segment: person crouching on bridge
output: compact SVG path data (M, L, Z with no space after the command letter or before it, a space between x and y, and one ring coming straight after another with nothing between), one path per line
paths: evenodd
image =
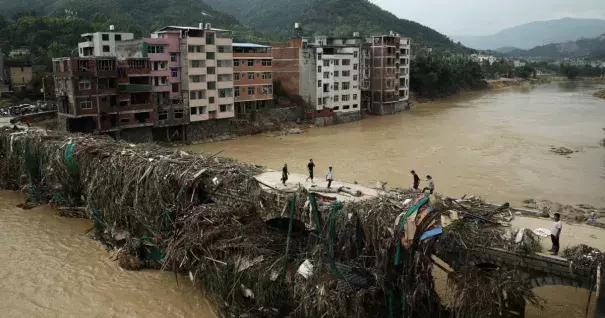
M551 251L553 255L558 255L560 244L559 240L562 228L562 223L560 219L560 214L555 212L554 217L554 221L553 225L551 229L551 233L552 247Z

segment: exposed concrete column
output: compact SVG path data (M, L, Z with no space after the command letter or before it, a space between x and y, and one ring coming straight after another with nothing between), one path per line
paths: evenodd
M605 318L605 277L604 269L601 264L598 271L597 272L597 306L595 316L597 318Z

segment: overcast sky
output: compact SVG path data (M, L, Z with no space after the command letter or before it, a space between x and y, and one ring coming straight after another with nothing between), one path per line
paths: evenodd
M486 35L495 33L506 28L534 21L557 19L565 17L582 18L596 18L605 19L605 0L471 0L369 0L401 18L415 21L432 28L446 35Z

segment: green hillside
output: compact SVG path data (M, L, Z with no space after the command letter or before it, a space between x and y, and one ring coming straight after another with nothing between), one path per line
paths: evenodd
M601 59L605 59L605 34L595 38L584 39L568 42L551 44L540 46L527 50L514 50L507 53L508 56L526 58L542 58L558 60L558 59L571 58Z
M359 32L364 35L375 34L385 34L391 31L412 38L414 45L447 51L466 52L466 48L456 44L443 34L413 21L398 18L393 14L366 0L206 0L207 3L222 11L231 13L241 22L254 28L279 37L285 39L292 35L295 21L301 23L306 35L320 34L325 35L351 35L355 32Z

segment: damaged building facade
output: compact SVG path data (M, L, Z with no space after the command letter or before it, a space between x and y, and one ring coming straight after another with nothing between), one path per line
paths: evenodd
M307 118L314 119L316 124L323 125L361 119L360 110L379 115L388 115L409 109L409 85L410 39L393 34L363 38L356 31L352 37L336 37L316 36L312 38L301 37L302 31L297 28L297 35L291 38L290 42L272 45L274 78L280 81L282 87L292 99L299 98L308 105Z

